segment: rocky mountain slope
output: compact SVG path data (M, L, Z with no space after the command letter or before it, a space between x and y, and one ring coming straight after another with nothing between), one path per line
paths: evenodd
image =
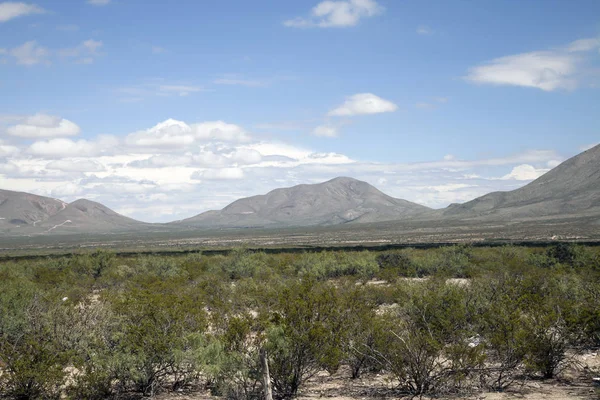
M600 223L600 144L566 161L534 181L517 190L491 193L463 204L454 204L442 210L434 210L408 201L390 197L367 183L352 178L340 177L323 183L298 185L290 188L275 189L267 194L240 199L219 211L209 211L187 219L167 224L147 224L125 217L96 202L81 199L69 204L56 199L20 192L0 190L0 235L9 236L68 233L83 234L120 232L181 231L206 230L222 228L273 228L341 225L367 223L372 227L384 222L395 225L407 222L415 226L457 224L467 228L480 222L501 221L505 223L566 217Z
M496 219L537 218L550 216L571 215L583 216L588 215L594 215L600 218L600 144L564 162L534 181L521 188L507 192L494 192L462 204L453 204L441 212L442 217L451 219L462 218Z
M101 233L128 230L137 230L151 225L134 220L119 214L99 203L83 199L78 200L69 204L59 200L27 193L4 190L0 190L0 234L9 235L24 235L46 233L52 232L57 233Z
M68 203L55 199L36 195L28 193L5 190L0 190L0 233L17 230L22 227L35 227L60 211L66 207Z
M298 185L290 188L276 189L266 194L237 200L220 211L210 211L191 218L176 222L178 225L207 228L216 227L257 227L331 225L347 223L372 222L407 219L431 211L429 208L404 200L394 198L387 195L365 182L345 177L340 177L323 183Z

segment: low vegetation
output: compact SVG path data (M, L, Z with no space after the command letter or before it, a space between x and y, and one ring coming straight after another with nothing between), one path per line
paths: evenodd
M274 399L291 399L301 392L308 379L323 371L334 373L344 366L352 380L366 373L384 372L393 379L395 394L413 396L468 393L475 390L502 391L525 379L552 379L570 365L576 353L600 346L600 249L563 243L550 248L499 247L493 248L449 247L425 250L408 249L384 252L329 252L269 255L237 248L226 255L202 255L121 257L102 251L68 257L3 262L0 266L0 399L116 399L152 396L162 392L208 390L213 394L232 399L262 399L264 382L261 356L267 360Z

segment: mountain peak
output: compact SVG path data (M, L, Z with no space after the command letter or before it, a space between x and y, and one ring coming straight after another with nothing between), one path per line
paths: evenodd
M429 210L428 208L405 200L392 198L365 182L349 177L342 176L317 184L304 184L286 188L276 189L264 195L255 196L235 201L220 211L206 213L181 221L182 224L205 227L240 227L332 225L351 222L369 222L405 219L409 216L421 214Z
M525 186L509 192L496 192L485 195L463 204L450 206L442 213L447 216L489 217L504 218L536 218L553 215L565 215L583 212L587 213L600 212L600 145L597 145L569 159Z

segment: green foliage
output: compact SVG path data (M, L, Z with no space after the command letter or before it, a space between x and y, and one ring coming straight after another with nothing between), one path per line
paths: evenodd
M341 299L331 285L310 279L304 279L290 283L280 291L276 310L273 314L271 327L268 331L266 347L269 355L274 394L279 398L292 398L304 382L322 369L333 371L337 370L343 358L341 342L345 328L343 314L338 311L342 309Z
M275 397L282 399L293 398L310 377L321 371L335 372L342 364L350 368L352 379L367 372L382 371L392 374L402 392L413 395L461 393L484 384L491 390L504 390L524 377L553 378L570 364L570 355L600 344L600 251L596 248L560 243L548 249L510 246L491 248L455 246L424 250L407 249L380 253L335 251L275 254L236 249L225 255L119 256L103 250L74 256L0 262L0 397L12 399L112 399L208 387L214 394L233 399L262 398L260 351L267 353Z
M0 318L0 360L3 364L0 379L0 389L8 398L19 399L59 399L61 394L60 390L65 381L66 375L64 369L68 364L70 353L61 341L65 326L60 326L60 319L55 317L65 309L58 298L45 298L35 292L34 287L26 281L16 279L9 281L3 281L0 287L0 307L2 318Z
M390 324L387 330L387 336L378 350L378 355L386 367L394 374L402 390L413 395L420 395L442 391L451 382L453 387L458 387L471 377L473 371L481 367L485 359L482 347L471 344L470 340L475 334L473 323L476 307L467 290L456 285L448 285L439 279L408 287L408 299L390 314L386 316Z

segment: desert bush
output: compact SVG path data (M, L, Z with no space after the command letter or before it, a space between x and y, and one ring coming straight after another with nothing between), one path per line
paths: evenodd
M380 268L384 270L385 274L386 280L390 280L390 277L396 276L409 277L418 277L419 275L417 271L416 266L409 255L404 252L385 252L379 254L376 259L377 262Z
M487 357L487 364L485 373L483 377L486 385L493 390L500 391L505 390L513 384L522 371L523 364L525 357L528 331L523 322L524 315L520 305L517 285L518 281L511 275L502 274L495 277L486 277L473 283L473 290L479 293L483 301L483 308L478 323L478 332L481 336Z
M469 297L466 289L453 285L446 285L443 280L432 280L425 283L411 286L408 291L408 299L398 310L387 316L392 325L387 328L387 336L377 353L385 366L398 380L400 389L413 395L457 390L464 387L467 383L481 367L485 359L482 346L474 345L470 339L476 334L473 324L476 312L475 305Z
M257 321L250 313L229 316L223 330L216 335L220 348L220 355L217 362L213 364L211 376L212 380L211 388L213 394L223 396L229 399L238 399L242 400L263 398L262 373L259 353L264 341L261 327L257 327Z
M221 265L223 271L229 279L235 280L247 277L252 277L260 270L264 269L265 265L263 253L257 253L251 252L244 248L236 248L224 259Z
M46 298L29 282L22 280L12 280L0 282L0 345L0 360L4 363L0 377L0 391L5 397L13 399L41 399L46 400L60 399L61 387L65 382L66 376L65 369L68 365L71 355L54 334L60 327L55 319L51 318L50 313L62 307L60 298Z
M122 336L119 342L119 349L127 358L127 373L123 379L131 384L134 390L146 395L153 395L168 383L173 388L182 386L190 374L194 374L194 355L199 342L198 335L204 332L206 327L206 316L201 303L193 296L181 288L179 280L158 280L151 277L144 281L138 282L114 300L114 309L122 318L123 324L120 328ZM170 380L176 376L175 382Z
M293 397L306 380L324 368L332 372L338 368L343 358L341 342L344 322L340 312L340 299L331 285L308 278L292 282L280 290L277 307L272 316L271 324L266 333L266 343L265 347L268 352L274 393L278 398L285 399Z

